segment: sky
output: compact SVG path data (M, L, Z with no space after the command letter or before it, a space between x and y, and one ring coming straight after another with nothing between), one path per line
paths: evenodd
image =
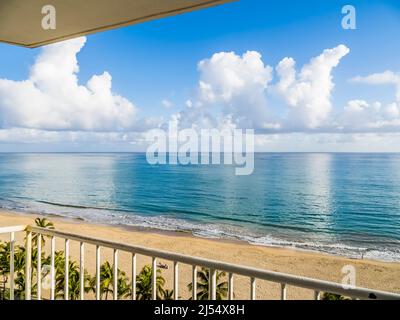
M269 152L400 152L400 2L387 0L351 1L288 1L243 0L229 4L92 35L37 49L29 49L0 44L0 152L74 152L145 151L145 132L154 128L165 128L171 120L181 128L255 129L256 134L256 150ZM356 30L342 29L342 6L352 4L356 10Z

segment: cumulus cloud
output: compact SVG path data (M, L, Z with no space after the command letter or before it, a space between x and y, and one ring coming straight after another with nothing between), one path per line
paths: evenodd
M332 108L332 103L331 98L334 85L332 78L332 72L333 68L337 67L341 59L351 51L345 45L340 45L332 49L325 49L322 54L314 58L297 73L295 66L296 64L294 58L284 58L278 65L276 69L280 80L276 86L276 90L286 102L290 109L288 116L285 120L290 127L297 128L315 129L325 124L330 115Z
M376 73L365 76L358 76L350 79L350 83L355 83L371 85L391 85L395 87L395 101L385 105L381 102L377 101L372 103L364 100L350 100L345 108L342 118L342 122L345 129L349 131L400 131L400 74L389 70L381 73Z
M362 98L349 100L344 106L334 106L333 93L335 86L333 71L340 63L343 58L350 53L350 49L344 45L339 45L333 48L323 50L321 54L310 59L308 63L297 69L295 59L290 57L283 58L274 69L263 61L261 54L251 51L241 55L231 52L222 52L214 54L211 58L202 60L198 65L199 73L198 94L186 103L187 108L181 111L177 119L181 127L208 127L219 128L222 123L230 123L232 128L253 128L259 133L313 133L342 134L400 132L400 74L390 71L351 79L352 83L375 85L393 85L396 90L396 100L388 105L378 101L369 102Z
M217 126L219 122L228 120L240 128L251 128L265 132L278 132L307 131L326 127L329 123L332 107L332 91L334 87L332 71L350 51L346 46L340 45L334 48L325 50L318 56L313 58L297 72L294 58L287 57L280 61L276 68L277 80L274 82L274 68L264 62L260 53L253 51L249 51L241 55L231 52L222 52L214 54L211 58L202 60L198 66L199 73L198 95L187 104L189 108L181 112L181 124L185 126L196 125ZM270 100L270 96L278 96L283 103L279 116L273 112L274 106Z
M248 51L242 55L238 55L233 52L222 52L214 54L210 59L203 60L199 63L198 68L200 75L198 90L198 98L196 103L189 104L202 108L208 108L218 106L222 108L222 112L224 116L232 117L233 121L240 127L261 127L268 119L268 113L266 95L266 91L270 82L273 77L273 68L263 63L261 53L253 51ZM213 113L213 111L207 110L207 112Z
M79 67L77 59L77 55L84 46L86 39L84 37L44 47L31 68L29 78L22 81L16 81L4 79L0 79L0 128L22 128L48 130L97 131L111 131L132 130L135 124L137 111L136 106L127 99L112 92L112 77L108 72L92 76L85 85L79 84L78 77Z

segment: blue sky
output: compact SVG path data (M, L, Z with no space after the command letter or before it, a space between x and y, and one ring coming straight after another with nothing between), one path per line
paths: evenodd
M331 73L335 87L331 91L332 113L340 112L350 100L361 100L371 103L378 101L383 105L395 102L395 89L391 83L372 85L366 79L351 84L348 79L382 73L388 70L394 73L400 72L400 43L398 35L400 28L400 3L396 1L350 1L357 11L357 30L344 30L341 26L341 9L349 1L282 1L244 0L221 6L89 36L84 46L77 55L80 70L78 76L79 84L85 85L93 75L100 75L106 70L112 77L112 91L132 102L137 109L137 118L142 119L148 117L162 117L166 119L185 108L186 101L196 99L201 72L197 67L200 61L211 58L215 53L233 51L238 57L248 51L256 51L262 55L262 62L274 69L284 57L292 57L296 62L297 70L328 48L334 48L343 43L351 52L340 59L340 63ZM0 79L22 81L29 78L30 69L42 49L27 49L0 44ZM17 150L54 150L92 151L91 142L74 142L77 147L71 147L71 142L11 141L3 138L0 151ZM312 146L305 143L302 151L342 151L339 141L325 143L313 142ZM111 147L106 141L103 149L128 151L131 147L114 141ZM281 104L272 97L266 97L270 109L279 109ZM397 133L390 124L391 136L384 141L392 141ZM166 99L173 105L168 109L161 103ZM272 151L284 151L271 144ZM371 134L368 129L356 134ZM41 127L32 127L28 129L49 130ZM289 151L293 151L289 142L285 147ZM3 124L3 130L8 130L11 126ZM353 140L347 137L340 140ZM273 83L278 81L274 75ZM71 131L80 131L78 127Z

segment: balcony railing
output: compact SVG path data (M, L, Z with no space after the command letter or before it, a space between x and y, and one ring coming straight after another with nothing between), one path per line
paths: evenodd
M44 236L51 238L50 249L50 299L55 300L55 273L54 269L55 259L55 244L56 238L64 240L65 266L64 299L69 300L69 256L70 242L75 241L79 243L80 265L80 299L85 300L84 280L85 244L96 246L96 273L95 296L96 300L100 300L100 265L102 248L109 248L113 250L113 288L117 288L118 274L118 258L119 252L126 252L131 254L132 264L131 278L132 300L136 299L136 278L137 274L136 263L138 254L152 259L152 299L156 301L157 295L156 289L157 277L157 258L173 262L173 278L174 300L179 299L179 268L180 264L192 266L192 299L197 300L197 277L198 267L203 267L208 269L210 273L209 290L209 300L216 300L217 271L222 271L228 273L228 300L234 300L234 275L248 277L250 286L249 299L256 300L256 282L262 280L280 284L280 300L286 300L287 294L287 285L312 290L317 301L321 298L320 293L325 292L341 295L355 299L400 299L400 294L355 287L346 287L342 284L254 268L227 263L138 246L129 245L60 231L28 226L0 227L0 235L9 234L10 244L10 299L14 300L14 250L16 233L25 232L25 249L26 253L25 270L25 279L29 279L25 285L25 300L32 300L32 237L37 235L37 277L36 297L39 301L42 297L41 286L41 242ZM113 299L118 300L118 290L113 290Z

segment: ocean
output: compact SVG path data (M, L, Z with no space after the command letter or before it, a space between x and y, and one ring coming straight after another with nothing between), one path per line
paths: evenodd
M255 154L255 170L251 176L235 176L235 166L223 165L148 165L145 154L116 153L112 154L0 154L0 207L21 212L36 212L82 219L90 222L141 227L172 231L185 231L201 237L242 240L252 244L294 248L388 261L400 261L400 154L268 153Z

